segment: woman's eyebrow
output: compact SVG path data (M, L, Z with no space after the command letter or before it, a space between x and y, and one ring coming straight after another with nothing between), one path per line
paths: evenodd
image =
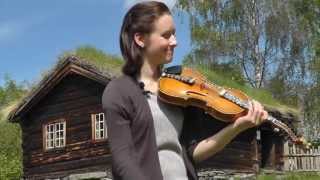
M175 33L176 31L176 29L174 28L172 29L170 29L163 32L165 33Z

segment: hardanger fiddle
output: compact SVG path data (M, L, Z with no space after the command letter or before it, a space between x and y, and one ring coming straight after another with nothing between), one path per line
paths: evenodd
M230 122L235 121L238 117L243 116L247 113L251 99L246 94L239 90L220 86L210 82L199 72L190 68L179 66L174 66L164 70L159 81L159 91L158 96L160 100L172 104L185 107L188 106L193 106L206 110L204 111L219 121ZM267 119L272 125L277 127L277 130L281 129L287 134L288 134L293 143L299 144L303 144L302 139L297 137L293 131L284 123L269 115Z

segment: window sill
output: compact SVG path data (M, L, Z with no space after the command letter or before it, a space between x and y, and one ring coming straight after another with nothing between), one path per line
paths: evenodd
M66 146L62 147L60 147L49 149L45 149L44 152L47 153L61 153L66 151Z

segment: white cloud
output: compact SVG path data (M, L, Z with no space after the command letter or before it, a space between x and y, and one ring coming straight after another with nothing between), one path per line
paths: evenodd
M139 2L149 1L147 0L125 0L125 9L129 9L131 7L135 4ZM158 1L165 3L169 8L170 9L172 9L175 5L177 0L155 0Z
M31 17L14 20L14 19L2 22L0 22L0 44L15 40L17 38L29 30L36 25L40 24L45 21L46 18L42 16L43 17Z

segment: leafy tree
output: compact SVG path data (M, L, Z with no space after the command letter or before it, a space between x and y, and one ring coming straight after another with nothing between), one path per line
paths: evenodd
M320 65L320 10L320 0L294 0L294 6L296 11L304 25L310 27L312 33L311 36L310 46L312 51L310 52L311 60L307 67L308 73L310 73L310 77L306 80L309 82L306 87L305 85L302 91L300 91L301 98L303 102L303 106L302 110L304 130L305 134L311 139L320 139L320 119L319 121L320 113Z
M21 98L27 91L23 84L19 84L12 80L9 75L5 75L5 82L3 87L0 86L0 132L1 136L0 141L0 179L19 179L22 174L22 159L21 140L20 136L21 134L20 129L18 124L14 124L7 122L5 115L8 113L7 105L8 106L14 101Z
M14 100L18 99L27 91L24 84L19 84L8 75L7 74L4 78L5 82L3 87L0 87L0 107L7 105L8 105L8 103L13 101Z
M252 87L260 88L263 87L272 92L274 97L288 104L298 107L301 113L301 120L304 127L310 126L320 128L320 126L315 126L319 121L320 114L316 107L320 107L319 95L320 69L320 18L320 0L240 0L220 0L216 1L196 0L179 0L179 8L186 11L190 16L190 20L191 36L193 48L192 52L185 58L184 62L188 64L200 64L215 69L224 64L235 64L229 68L239 67L241 73Z
M305 77L305 65L310 59L306 54L310 51L309 46L311 29L308 24L304 24L299 15L295 11L295 7L292 1L283 1L274 0L270 1L262 0L233 0L217 1L179 0L179 7L190 14L191 32L191 37L193 45L193 51L189 56L188 61L192 63L197 63L216 66L218 64L232 62L239 65L248 82L254 87L260 88L265 81L273 77L273 74L280 73L289 77L286 79L293 82L301 80Z

